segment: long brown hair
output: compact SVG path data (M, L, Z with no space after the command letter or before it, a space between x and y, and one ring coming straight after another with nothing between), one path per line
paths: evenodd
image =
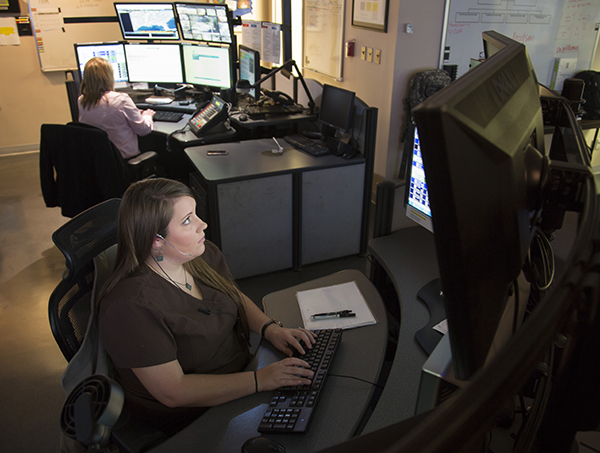
M81 104L84 109L88 110L93 107L97 106L101 99L105 93L114 89L114 73L111 63L105 59L98 57L93 57L85 64L83 79L81 83L80 90L82 95Z
M166 238L168 234L168 225L173 215L173 207L177 199L185 196L194 197L187 186L179 182L163 178L155 178L135 182L126 191L120 204L118 217L117 240L118 245L115 269L102 288L99 296L99 300L106 296L120 281L130 276L151 271L146 262L150 256L154 240L158 234ZM236 327L238 338L249 344L249 326L242 295L235 282L217 272L199 256L193 260L184 264L184 268L195 277L211 287L228 295L237 305L239 317Z

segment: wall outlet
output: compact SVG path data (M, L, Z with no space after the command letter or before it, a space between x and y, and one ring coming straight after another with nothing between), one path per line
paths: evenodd
M361 59L364 60L366 59L366 46L362 46L361 49Z
M373 60L373 50L372 48L368 48L367 51L367 60L368 62L372 62Z

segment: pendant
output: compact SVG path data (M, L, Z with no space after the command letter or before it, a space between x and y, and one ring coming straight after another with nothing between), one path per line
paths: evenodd
M192 286L188 283L186 281L185 286L190 292L192 290Z

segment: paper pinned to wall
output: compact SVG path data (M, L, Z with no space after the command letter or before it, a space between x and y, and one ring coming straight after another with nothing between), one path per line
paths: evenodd
M281 25L267 22L262 22L262 37L261 60L275 64L280 64L281 46Z
M17 29L16 21L15 17L0 17L0 45L4 46L7 45L20 45L20 40Z
M296 295L299 305L305 328L311 330L341 328L346 329L375 324L377 322L371 310L355 281L346 283L309 290L297 292ZM314 320L310 317L318 313L329 312L337 312L343 310L351 310L357 316L345 318L330 318Z
M242 20L242 43L243 45L256 50L261 51L261 35L262 29L260 21Z

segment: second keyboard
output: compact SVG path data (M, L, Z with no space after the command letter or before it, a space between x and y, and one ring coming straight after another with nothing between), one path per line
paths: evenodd
M297 148L307 152L314 156L320 156L330 154L330 151L324 143L320 141L314 141L300 134L294 134L283 137L286 142Z

